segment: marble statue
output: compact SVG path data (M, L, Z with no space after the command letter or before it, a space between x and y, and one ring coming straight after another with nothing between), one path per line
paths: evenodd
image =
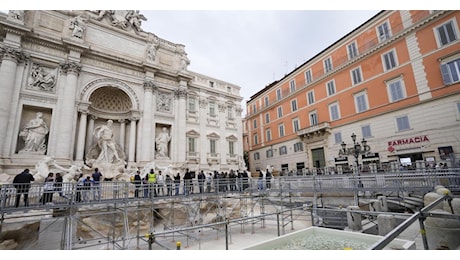
M166 127L163 127L162 132L159 133L155 140L156 140L156 144L157 152L159 157L168 157L168 144L171 139L171 136L170 136Z
M37 111L36 118L29 121L29 122L19 134L25 142L25 147L20 151L25 152L38 152L43 153L46 151L47 147L45 143L46 139L45 138L49 131L48 127L43 118L43 113Z
M83 34L86 27L84 24L84 21L82 17L81 16L77 16L70 21L70 25L69 29L72 30L72 37L75 37L81 39L83 38Z
M112 162L115 157L115 161L119 161L123 160L119 157L116 145L113 139L113 128L112 130L113 120L108 120L106 125L97 126L94 130L94 135L98 140L98 144L101 150L98 157L97 157L96 161L101 161Z

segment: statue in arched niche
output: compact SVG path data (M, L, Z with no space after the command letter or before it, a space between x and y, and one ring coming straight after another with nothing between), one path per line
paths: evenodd
M43 118L43 113L37 112L35 118L29 121L29 122L19 134L23 139L25 143L25 147L20 151L25 152L40 152L44 153L46 151L47 147L45 143L46 139L45 138L49 131L48 127L46 123Z

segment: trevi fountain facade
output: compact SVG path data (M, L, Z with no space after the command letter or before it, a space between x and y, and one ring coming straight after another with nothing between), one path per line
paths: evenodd
M240 86L187 70L190 62L183 44L170 42L142 29L142 22L148 20L137 10L80 11L11 10L6 14L0 14L0 77L2 84L0 91L0 140L0 182L10 182L15 175L27 167L37 175L41 170L55 169L59 171L91 170L98 167L108 179L127 179L133 170L147 166L183 172L187 168L193 171L226 171L244 168L243 154Z

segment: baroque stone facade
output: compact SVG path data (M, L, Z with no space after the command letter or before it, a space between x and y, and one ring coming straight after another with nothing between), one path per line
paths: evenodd
M98 154L91 154L100 142L94 132L111 120L112 140L123 156L122 160L127 169L140 168L152 162L163 167L170 166L178 170L189 168L193 170L222 170L239 169L239 162L243 155L240 87L223 81L190 71L186 68L190 63L184 45L170 42L142 29L142 21L148 20L136 10L66 11L27 10L23 11L11 11L7 14L0 14L0 77L2 84L0 91L0 138L4 141L0 147L0 173L15 174L23 168L31 168L45 156L51 156L62 165L92 166L90 161ZM42 124L49 130L40 142L40 153L26 149L27 129L38 113L41 117ZM162 155L158 156L156 137L165 130L171 137L166 147L162 146Z

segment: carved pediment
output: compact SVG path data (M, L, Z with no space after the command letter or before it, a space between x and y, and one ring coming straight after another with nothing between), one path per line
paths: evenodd
M231 135L225 138L227 139L225 140L230 141L237 141L238 139L235 135Z
M191 131L186 132L186 136L189 137L198 137L200 136L199 132L198 132L194 130L189 130Z
M207 138L210 139L219 139L220 137L217 133L213 132L213 133L207 135Z

